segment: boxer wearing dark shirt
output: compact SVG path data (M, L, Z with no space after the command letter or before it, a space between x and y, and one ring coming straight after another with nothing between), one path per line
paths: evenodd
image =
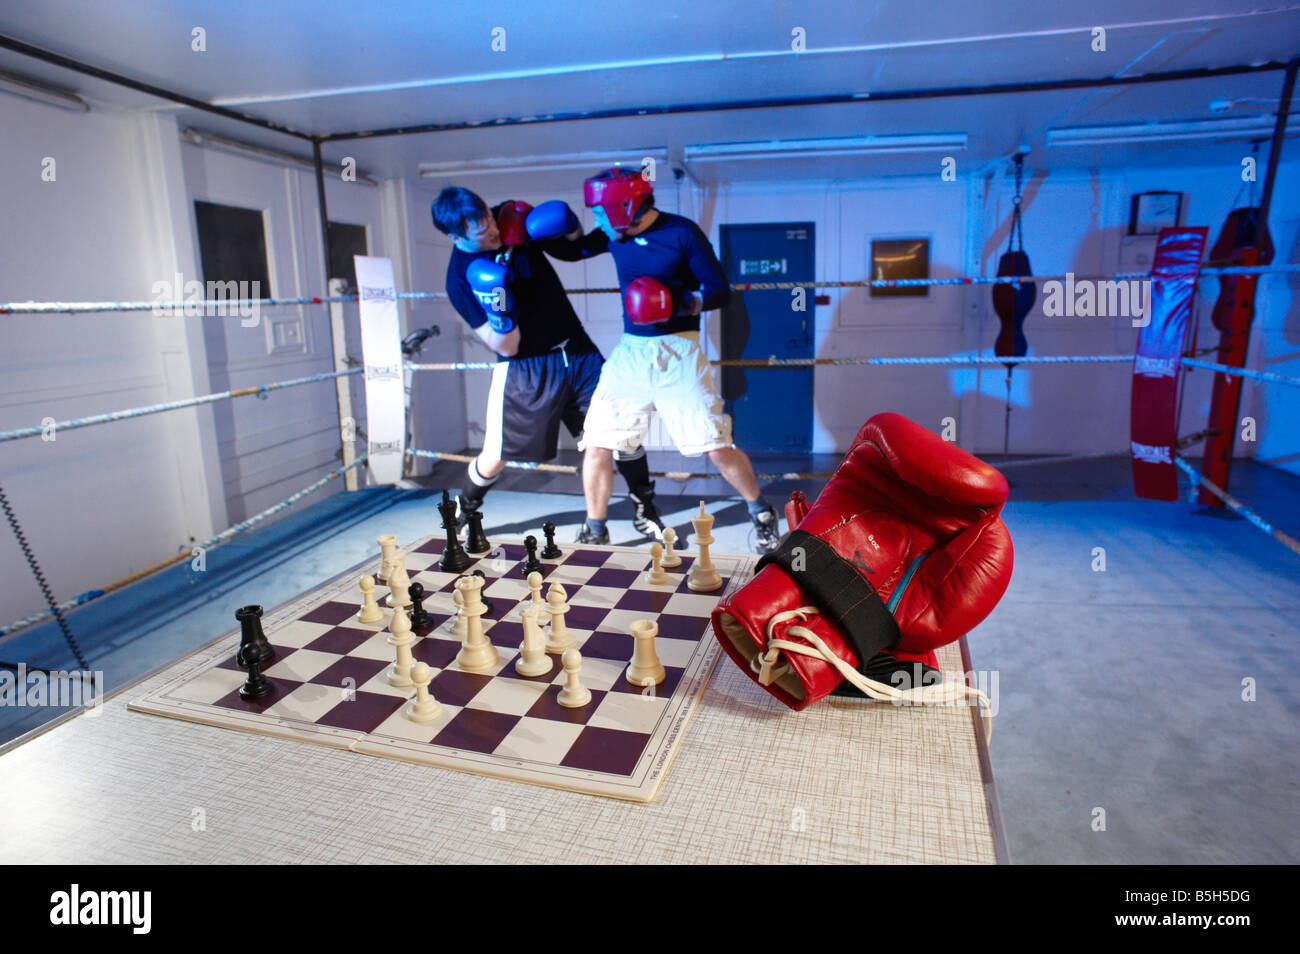
M465 321L498 356L489 393L484 449L467 468L467 481L460 495L461 519L477 508L509 460L540 462L556 457L559 429L562 422L575 438L579 437L604 359L584 329L540 243L529 241L522 224L528 207L522 203L506 202L489 211L482 199L470 191L449 186L440 194L432 209L435 226L454 240L445 280L449 300ZM617 466L628 482L636 508L635 526L648 536L659 537L663 527L652 501L653 487L644 455L620 455ZM491 275L507 305L470 280L479 273Z

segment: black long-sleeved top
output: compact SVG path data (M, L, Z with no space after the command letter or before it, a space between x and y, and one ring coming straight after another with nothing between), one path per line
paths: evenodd
M513 317L520 331L519 348L514 358L527 358L548 352L567 339L569 352L576 354L596 350L571 304L561 282L542 250L555 244L548 242L520 246L513 249L508 262L509 290L515 305ZM496 252L466 252L453 247L447 270L446 287L450 302L470 327L477 329L488 321L488 313L471 289L466 274L469 264L478 259L493 259Z
M660 211L651 227L639 235L612 242L603 231L596 230L576 240L555 240L545 243L546 252L561 260L575 261L608 252L614 256L621 292L625 292L631 282L641 277L652 277L663 283L671 291L675 305L680 306L688 293L699 290L703 297L703 310L722 308L730 299L730 289L724 272L707 237L696 223L684 217ZM633 324L624 312L624 333L641 336L655 336L684 331L699 331L699 315L680 315L656 324Z

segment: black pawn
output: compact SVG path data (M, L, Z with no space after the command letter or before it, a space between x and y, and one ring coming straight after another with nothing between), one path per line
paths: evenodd
M457 534L456 516L457 504L451 500L448 492L443 490L443 502L438 505L447 537L447 543L439 565L441 571L459 574L470 566L472 561L460 544Z
M544 522L542 527L546 542L545 546L540 553L540 557L545 560L554 560L562 557L562 551L555 542L556 527L553 522Z
M523 570L525 576L533 572L542 572L548 568L539 561L537 552L538 542L535 536L529 535L525 537L524 543L527 553L527 557Z
M274 687L273 682L261 673L261 664L256 657L248 659L248 673L246 681L239 691L240 697L245 700L252 700L261 698L271 693Z
M471 511L468 515L468 528L465 548L468 554L479 555L488 554L491 550L491 545L482 528L483 514L479 511Z
M247 667L254 658L259 666L263 666L275 657L274 649L266 638L261 625L262 607L258 605L248 605L237 609L235 616L241 627L241 641L235 662L241 667Z
M412 608L409 620L412 629L419 629L428 626L431 621L431 615L421 606L424 595L424 586L418 582L412 582L409 587L408 596L412 604Z

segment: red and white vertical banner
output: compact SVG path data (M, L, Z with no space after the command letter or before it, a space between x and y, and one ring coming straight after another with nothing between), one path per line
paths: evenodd
M395 484L402 480L406 430L400 324L392 262L387 258L354 256L358 290L366 404L366 431L368 438L368 467L371 481L378 484Z
M1191 315L1202 254L1207 241L1208 229L1203 227L1162 228L1158 239L1151 273L1150 320L1140 331L1135 357L1131 395L1131 449L1135 491L1139 497L1171 501L1178 500L1178 473L1175 463L1178 417L1178 381L1183 345Z

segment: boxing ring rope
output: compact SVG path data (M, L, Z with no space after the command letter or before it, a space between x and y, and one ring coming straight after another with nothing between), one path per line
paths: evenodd
M39 314L68 314L122 312L157 312L160 317L208 317L215 318L234 317L227 313L232 309L263 307L294 306L357 302L358 294L329 296L305 296L290 298L268 298L246 299L222 298L183 301L113 301L91 302L12 302L0 303L0 315ZM447 293L408 292L396 294L399 300L447 300Z
M1272 525L1244 504L1207 479L1188 463L1179 455L1174 455L1174 462L1178 468L1191 478L1193 489L1199 485L1224 502L1224 504L1259 529L1300 556L1300 542Z
M1274 372L1258 371L1182 357L1180 363L1185 366L1206 369L1225 373L1229 378L1234 377L1246 378L1277 383L1293 387L1300 387L1300 378L1291 377L1278 374Z
M997 464L998 470L1051 463L1082 461L1124 455L1129 452L1124 449L1077 455L1055 455L1001 463ZM502 461L506 468L566 474L579 474L579 466L571 465L510 461ZM801 480L828 480L834 472L783 472L779 473L756 473L755 478L761 481ZM407 456L463 463L468 463L475 459L475 455L417 449L406 449ZM719 473L697 472L651 471L649 475L684 482L691 479L707 479L722 477Z
M207 551L215 548L289 507L352 469L368 461L368 453L337 469L278 503L255 515L182 552L99 588L87 591L56 606L59 613L90 602L164 569L193 558L195 550ZM0 639L56 615L55 607L51 607L15 621L0 628Z
M49 426L56 432L145 416L166 411L207 404L222 400L254 395L262 396L273 391L360 373L365 369L355 368L342 371L328 372L286 381L210 394L194 398L140 407L59 422ZM45 432L46 427L39 425L0 433L0 443L39 435Z
M970 354L958 354L947 356L814 358L718 359L708 361L711 366L757 368L787 368L838 365L898 365L905 366L948 365L961 366L1035 364L1110 363L1133 363L1133 355L1026 356L1020 357L1004 357ZM405 365L408 371L476 370L490 370L496 366L496 362L459 362L455 363L426 363Z
M9 302L0 303L0 315L101 313L110 312L158 312L161 316L230 317L222 314L194 314L200 310L212 309L218 312L235 308L269 307L356 302L359 296L352 294L331 296L303 296L291 298L209 299L195 301ZM969 276L946 278L853 280L825 282L765 282L735 283L730 286L734 291L839 288L902 288L1009 284L1017 288L1022 284L1033 284L1053 281L1096 282L1150 279L1150 272L1128 272L1102 276L1086 276L1073 274L1036 276ZM1232 275L1257 275L1300 272L1300 263L1283 265L1204 267L1198 271L1198 278ZM396 294L399 300L447 300L447 293L408 292ZM617 287L568 289L569 294L609 294L621 292Z

